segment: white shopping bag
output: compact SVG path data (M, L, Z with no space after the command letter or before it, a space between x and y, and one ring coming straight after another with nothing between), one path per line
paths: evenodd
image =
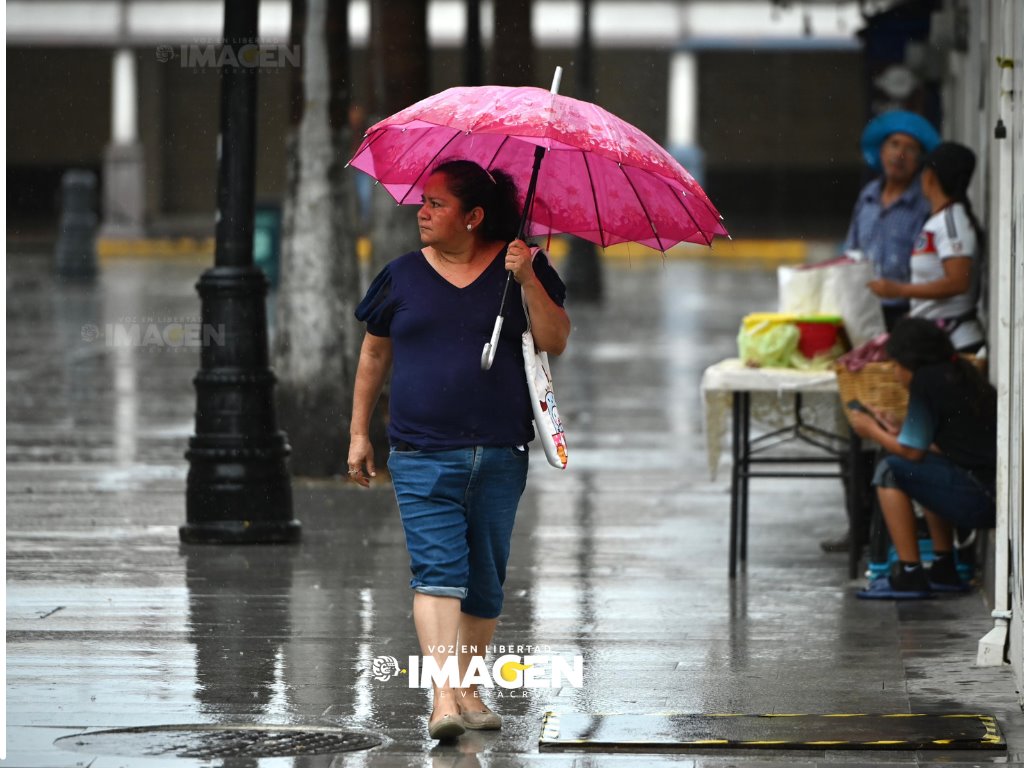
M819 309L822 286L822 272L818 269L809 269L784 266L778 268L779 312L810 316L821 314Z
M852 346L856 347L886 331L880 300L868 289L867 284L874 276L871 263L842 259L822 265L800 268L780 267L778 272L779 290L779 311L807 315L837 315L841 317Z

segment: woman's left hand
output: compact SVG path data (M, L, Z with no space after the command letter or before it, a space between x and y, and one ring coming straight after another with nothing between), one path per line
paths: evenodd
M523 240L514 240L509 244L505 258L505 269L512 273L517 283L524 286L536 279L532 263L532 256L530 247Z
M876 295L883 299L903 298L903 289L904 283L886 279L877 279L871 281L867 284L868 288Z

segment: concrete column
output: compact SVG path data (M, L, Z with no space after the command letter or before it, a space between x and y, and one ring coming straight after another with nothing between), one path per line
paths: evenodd
M698 90L696 53L688 50L679 50L672 54L669 65L667 109L668 120L667 133L668 150L695 177L698 182L703 184L703 154L698 144L697 136L698 128Z
M112 133L112 142L121 144L134 143L137 139L137 77L135 56L131 49L119 49L114 53L113 64L111 117Z
M122 48L114 52L112 70L111 139L104 152L103 219L101 237L123 238L140 237L144 234L145 210L144 167L143 148L138 136L138 91L135 53L132 49Z

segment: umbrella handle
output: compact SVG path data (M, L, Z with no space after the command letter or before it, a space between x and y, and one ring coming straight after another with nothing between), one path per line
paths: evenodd
M497 315L490 341L485 344L481 358L481 366L482 370L489 370L493 363L504 318L500 315Z
M535 195L540 166L546 150L541 146L535 146L534 163L521 217L517 233L516 239L524 239L526 225ZM498 341L504 318L503 313L508 290L511 280L511 273L508 273L506 282L491 338L489 342L485 344L481 357L481 368L486 371L491 368L496 352ZM552 104L559 90L562 73L562 67L556 66L551 88Z

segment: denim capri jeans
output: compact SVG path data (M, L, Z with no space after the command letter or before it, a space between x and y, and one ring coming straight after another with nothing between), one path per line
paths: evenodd
M928 452L921 461L913 461L899 456L889 455L882 459L876 467L873 483L878 488L897 488L925 508L960 528L992 528L995 524L995 501L994 488L980 480L972 473L939 454Z
M482 618L497 618L502 611L504 582L517 506L525 488L528 464L528 450L524 447L477 446L443 451L391 450L388 461L410 557L412 589L423 594L460 598L462 612Z

